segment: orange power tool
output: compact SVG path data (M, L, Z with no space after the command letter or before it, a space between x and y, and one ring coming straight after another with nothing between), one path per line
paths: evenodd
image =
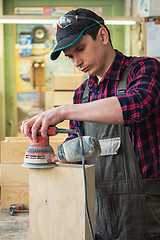
M24 159L23 167L34 168L46 168L55 167L56 165L57 164L52 161L53 155L54 157L54 152L53 148L49 145L49 136L53 136L59 133L77 134L76 133L77 130L67 129L61 129L51 125L48 129L47 136L48 136L47 139L44 139L41 134L41 127L39 130L37 134L38 141L36 142L34 142L31 138L30 140L30 144L26 151ZM32 127L30 131L31 133L32 131Z

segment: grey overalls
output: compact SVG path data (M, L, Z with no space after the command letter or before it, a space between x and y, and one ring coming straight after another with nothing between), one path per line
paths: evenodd
M95 183L96 187L95 202L95 216L96 227L95 225L96 240L111 240L115 239L122 240L132 240L136 239L141 240L141 239L150 240L155 239L160 240L160 179L142 179L137 161L130 138L128 128L121 125L108 125L89 122L85 122L84 125L85 135L94 137L105 142L107 138L107 150L98 158L87 161L86 164L95 164ZM83 102L87 102L89 98L89 88L87 84L83 97ZM124 84L127 82L123 80Z

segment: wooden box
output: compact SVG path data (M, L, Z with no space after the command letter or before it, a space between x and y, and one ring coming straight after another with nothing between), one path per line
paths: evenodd
M66 104L72 104L73 102L73 98L75 89L81 85L83 81L83 75L81 74L55 74L53 77L53 106L58 106Z
M57 167L48 169L29 169L29 206L30 204L29 213L29 224L30 228L29 230L30 240L56 240L54 239L63 240L92 240L91 236L85 209L84 185L83 174L83 170L81 165L69 164L61 164ZM95 214L95 169L93 165L91 166L87 166L85 167L87 183L87 195L89 210L90 218L92 223L93 231L95 227L95 222L94 218Z
M21 166L23 164L24 160L25 152L30 143L30 142L29 138L19 137L12 137L10 138L6 138L6 140L1 142L1 162L0 166L1 172L1 208L4 209L9 209L10 205L13 204L17 204L19 203L24 205L24 208L28 209L29 207L29 169ZM50 144L53 148L56 154L57 150L57 146L61 144L62 143L62 139L60 136L59 138L55 136L56 137L50 137Z

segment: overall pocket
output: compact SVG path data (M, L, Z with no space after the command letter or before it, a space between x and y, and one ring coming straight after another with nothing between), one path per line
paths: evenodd
M108 236L110 237L105 239L114 239L121 240L153 240L160 239L160 230L159 211L160 211L157 200L159 200L157 197L144 194L122 194L118 195L114 194L109 196L102 196L101 200L101 206L99 210L99 213L101 233L104 231L104 236Z

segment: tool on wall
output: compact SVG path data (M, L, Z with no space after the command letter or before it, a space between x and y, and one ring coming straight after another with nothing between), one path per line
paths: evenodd
M33 40L33 42L40 43L41 43L45 42L48 38L48 32L46 28L44 26L40 25L35 27L34 27L31 33L31 36Z
M44 86L45 88L45 65L42 59L37 59L39 60L34 60L32 61L31 70L31 85L33 88L34 90L37 86L39 90L39 107L42 108L43 108L42 99L42 90Z
M30 55L35 56L42 56L47 54L50 53L53 47L53 43L54 37L52 31L51 31L45 27L41 25L37 25L39 26L34 27L32 31L31 30L31 35L33 43L42 43L46 45L47 46L47 50L38 51L38 52L35 51Z

